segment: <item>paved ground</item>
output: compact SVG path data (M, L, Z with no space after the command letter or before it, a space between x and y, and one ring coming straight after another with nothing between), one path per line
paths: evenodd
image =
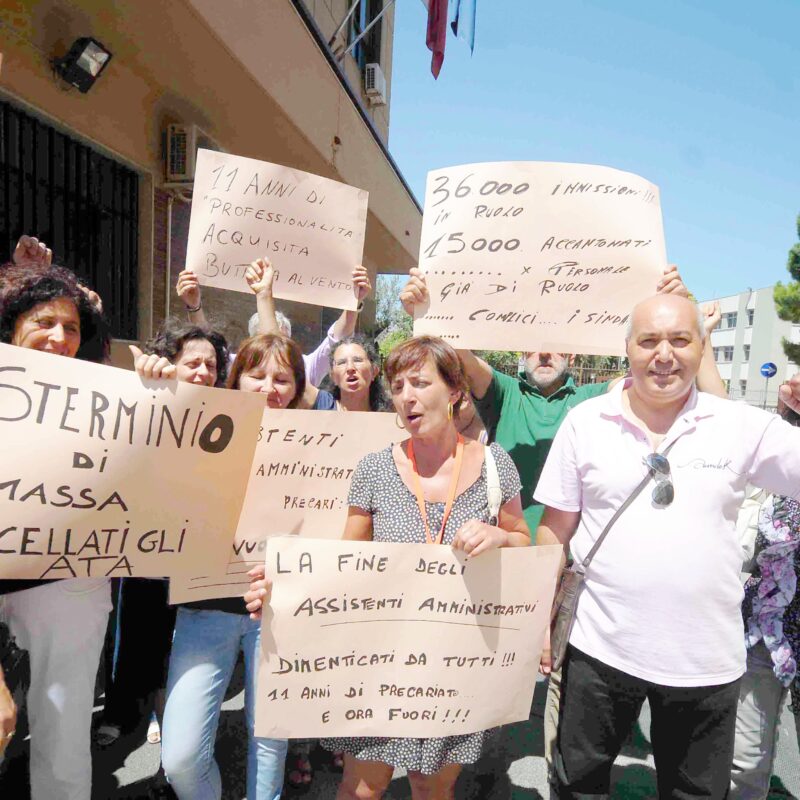
M548 797L543 756L542 722L546 684L539 682L529 720L503 729L491 744L481 762L464 772L457 788L458 800L535 800ZM94 800L148 800L159 763L159 746L146 744L144 729L95 756ZM241 684L241 673L237 672L222 714L217 743L217 750L224 786L223 800L240 800L244 795L245 754L242 745L244 737ZM654 763L646 733L649 729L649 713L645 706L638 730L624 749L614 769L615 788L611 797L627 800L656 798ZM800 799L800 759L791 715L787 708L783 715L780 745L770 798ZM21 741L11 753L0 781L0 797L16 800L28 800L26 760L28 746ZM317 771L313 790L303 796L309 800L328 800L334 797L338 776L323 765ZM410 800L409 783L398 773L393 781L387 797L393 800Z

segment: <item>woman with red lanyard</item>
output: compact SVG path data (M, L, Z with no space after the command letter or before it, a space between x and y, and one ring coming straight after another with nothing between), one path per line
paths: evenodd
M518 473L508 454L496 444L490 448L498 473L502 499L497 519L490 518L484 445L464 438L457 430L458 407L468 388L461 363L455 351L440 338L418 337L399 345L387 358L385 372L399 423L410 435L408 440L364 457L355 470L348 499L349 511L344 536L347 540L449 544L473 557L496 547L529 545L529 533L522 514ZM346 753L343 779L337 796L338 800L381 798L397 766L407 770L414 800L446 800L454 797L454 787L462 766L479 759L487 731L472 734L426 739L376 737L322 740L325 747ZM267 581L255 581L245 598L249 611L258 613L267 592Z

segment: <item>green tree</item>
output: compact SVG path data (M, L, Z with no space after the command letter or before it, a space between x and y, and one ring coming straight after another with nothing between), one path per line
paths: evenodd
M413 336L413 319L405 313L399 300L399 294L407 279L406 275L392 274L382 274L377 277L375 298L376 304L376 315L375 322L378 333L376 339L381 357L385 359L393 348Z
M516 376L519 370L519 366L520 352L506 351L475 351L477 355L498 371L507 375Z
M376 313L375 318L376 326L380 331L402 322L403 318L407 318L399 299L400 292L408 279L406 275L396 274L381 274L377 276L375 295Z
M613 356L604 356L579 354L575 356L571 372L578 384L602 382L624 374L627 370L627 360L621 357Z
M405 329L398 327L391 327L384 330L377 338L378 346L380 354L382 360L385 360L391 351L398 345L412 337L412 333L409 326Z
M800 322L800 241L791 247L788 254L787 268L792 280L785 285L780 282L776 284L774 291L774 300L778 316L784 321ZM794 363L800 363L800 344L792 343L784 338L782 342L784 351L788 358ZM800 238L800 214L796 223L798 240Z
M376 310L375 323L376 342L382 359L385 359L393 348L413 335L413 320L405 312L399 300L399 294L407 279L406 275L394 274L381 274L377 276L375 295Z

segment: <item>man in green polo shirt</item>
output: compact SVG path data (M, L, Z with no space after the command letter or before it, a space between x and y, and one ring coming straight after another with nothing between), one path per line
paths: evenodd
M496 441L509 453L518 470L523 488L521 496L524 516L529 527L533 541L544 508L533 500L533 495L555 434L570 409L585 400L603 394L619 380L577 386L568 371L574 356L534 351L525 353L525 368L517 378L500 373L469 350L459 350L477 409L485 425L491 441ZM400 296L404 308L413 317L414 305L427 301L427 288L423 272L412 267L409 280ZM710 347L706 347L697 382L701 390L726 396ZM676 267L671 265L665 271L655 290L660 293L688 294ZM707 330L713 329L720 318L717 308L713 314L709 311L706 318Z
M534 501L532 495L546 460L553 438L569 410L582 401L605 393L612 382L577 386L569 372L573 357L558 353L530 352L525 354L525 369L515 378L492 369L491 378L482 395L479 388L485 387L485 380L475 381L476 365L470 364L467 370L477 409L492 439L502 446L511 456L519 472L523 488L522 497L523 513L533 538L537 529L544 507ZM475 361L490 366L470 353L464 360L465 352L459 352L466 364Z

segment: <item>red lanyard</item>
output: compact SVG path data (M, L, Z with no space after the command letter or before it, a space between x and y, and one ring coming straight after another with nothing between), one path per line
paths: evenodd
M441 544L446 524L450 514L454 500L463 460L464 440L463 436L458 432L454 467L449 489L442 522L438 537L434 540L431 534L428 522L424 496L413 448L413 439L409 439L408 446L408 456L411 460L415 492L421 516L425 529L427 542L431 544Z

